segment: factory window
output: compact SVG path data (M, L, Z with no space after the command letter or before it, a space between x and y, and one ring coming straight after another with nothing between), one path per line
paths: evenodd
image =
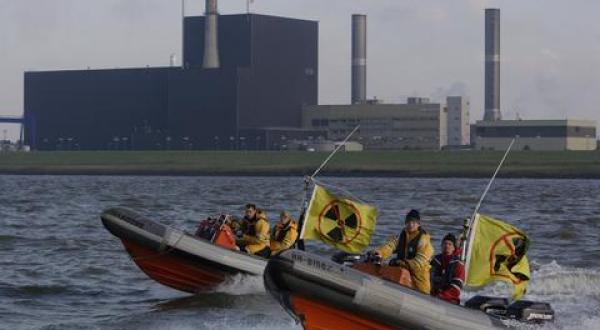
M320 127L320 122L322 122L318 119L313 119L312 122L312 126L318 127L319 125Z
M327 119L322 119L320 122L320 126L328 126L329 124L329 120Z

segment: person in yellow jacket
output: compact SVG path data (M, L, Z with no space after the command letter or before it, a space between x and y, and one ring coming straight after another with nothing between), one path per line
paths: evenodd
M270 241L271 255L275 255L283 251L291 248L295 243L297 239L298 235L297 223L292 218L288 212L284 211L280 213L280 219L279 223L277 223L272 232Z
M252 204L246 204L245 215L241 223L242 239L238 241L238 245L242 251L244 251L248 253L266 258L270 256L270 245L269 234L270 230L268 221L266 217L266 213L262 210L256 208L256 205Z
M390 266L398 266L406 268L410 271L411 277L413 284L417 290L425 294L429 294L431 290L430 277L430 261L434 253L430 240L430 235L421 227L420 220L420 213L416 210L411 210L406 216L404 229L400 235L391 237L388 241L373 252L375 256L386 259L396 254L395 258L390 261Z

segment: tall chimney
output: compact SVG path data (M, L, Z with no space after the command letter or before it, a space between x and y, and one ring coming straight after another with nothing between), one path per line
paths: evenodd
M354 14L352 17L352 78L351 87L352 97L351 95L352 104L356 104L365 103L366 99L366 61L367 51L366 47L367 41L367 20L366 15Z
M501 120L500 103L500 9L488 9L485 10L485 106L484 121L492 121Z
M220 67L218 48L218 19L217 0L206 0L205 23L204 48L203 69L215 69Z

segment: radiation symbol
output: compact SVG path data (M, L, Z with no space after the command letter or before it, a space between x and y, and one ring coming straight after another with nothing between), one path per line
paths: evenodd
M361 214L357 208L351 203L341 200L333 200L325 206L323 210L320 213L318 221L318 227L319 233L327 239L337 243L342 243L346 244L352 242L360 233L362 222Z

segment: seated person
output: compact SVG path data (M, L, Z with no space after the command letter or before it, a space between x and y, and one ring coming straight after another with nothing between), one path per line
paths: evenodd
M430 294L446 301L456 304L460 304L460 294L463 286L465 275L465 270L464 265L460 258L459 250L457 247L457 240L455 236L449 233L442 239L442 253L435 256L431 263L432 267L431 272L432 282L433 288Z
M216 232L217 228L217 219L210 217L206 219L201 221L199 225L197 227L195 234L195 236L203 238L208 240L212 240Z
M386 243L371 253L380 258L386 259L395 254L395 258L390 261L389 265L403 267L409 270L414 287L419 291L425 294L430 294L431 290L430 275L430 261L434 251L430 241L430 236L425 230L421 228L420 220L420 213L416 210L412 210L405 216L405 226L403 231L398 235L391 237Z
M237 243L241 250L251 254L267 258L270 254L269 229L269 224L264 211L256 208L256 205L252 204L246 204L245 215L241 222L240 226L242 237Z
M295 220L293 220L288 212L282 211L280 214L280 220L273 229L270 241L271 255L275 255L285 250L292 248L295 243L298 236L297 224Z

